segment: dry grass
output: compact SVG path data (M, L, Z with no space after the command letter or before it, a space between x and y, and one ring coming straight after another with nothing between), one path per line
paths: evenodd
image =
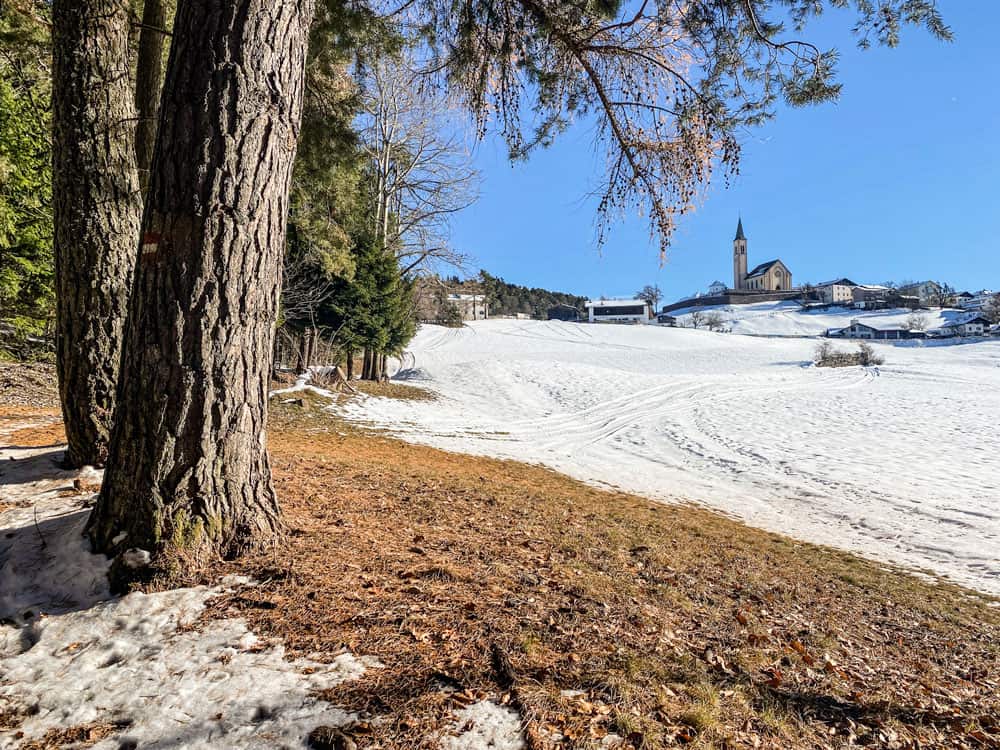
M60 417L49 415L44 416L36 415L31 418L35 425L15 429L6 434L5 439L13 446L38 448L59 446L65 444L65 432ZM0 427L5 419L0 415ZM26 417L20 417L18 421L23 421Z
M451 454L359 432L308 406L276 409L271 439L276 480L292 532L280 556L241 562L239 568L267 581L263 586L217 602L216 613L240 612L256 630L283 638L293 652L332 656L345 649L377 656L387 666L325 695L381 723L377 735L358 735L361 746L410 749L445 721L452 708L485 695L499 696L523 712L531 744L591 747L612 731L636 747L664 747L682 743L705 747L998 747L1000 613L985 598L944 582L934 583L842 553L759 531L701 509L661 505L629 495L599 491L543 468Z
M513 705L525 716L527 737L533 746L596 747L609 732L619 734L631 747L821 748L850 746L1000 748L1000 612L988 598L943 582L929 581L843 553L760 531L698 508L660 505L635 496L598 490L539 467L441 452L369 434L338 421L309 396L302 406L274 405L270 443L276 480L290 530L280 554L218 565L207 578L236 570L256 576L263 584L219 599L207 616L241 615L258 632L283 639L292 653L331 658L345 650L377 656L385 666L325 694L328 699L362 713L354 738L360 747L419 748L448 723L452 709L487 695Z
M38 408L58 407L58 388L54 366L40 363L0 363L0 403L7 407Z
M352 381L351 385L357 390L368 395L403 400L425 401L430 400L436 400L437 396L435 392L427 389L396 382Z
M115 723L103 722L92 722L87 724L61 729L52 729L38 739L25 742L20 745L21 750L60 750L64 748L89 748L104 739L122 731L124 725Z

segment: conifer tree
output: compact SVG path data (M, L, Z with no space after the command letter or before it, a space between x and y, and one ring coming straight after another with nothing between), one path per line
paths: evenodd
M47 58L49 9L46 3L24 0L19 4L0 4L0 137L0 332L5 348L17 348L27 337L44 333L52 317L54 304L52 242L50 111L48 105L51 89L48 73L43 62Z

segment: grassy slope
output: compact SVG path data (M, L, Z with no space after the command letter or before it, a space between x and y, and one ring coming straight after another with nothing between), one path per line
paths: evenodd
M329 698L389 722L370 740L377 747L412 747L458 703L489 694L502 696L527 716L529 737L537 747L561 736L568 746L595 746L609 731L628 738L634 746L837 747L854 742L888 747L997 745L1000 614L986 598L941 582L930 582L851 555L759 531L705 510L657 504L637 497L598 490L542 468L443 452L353 430L309 401L302 407L276 407L271 442L277 482L293 534L279 557L251 562L251 571L272 580L250 600L238 596L219 602L219 611L239 610L257 629L284 638L293 651L333 654L342 648L379 657L387 667L336 691ZM463 689L456 697L440 689L442 682Z

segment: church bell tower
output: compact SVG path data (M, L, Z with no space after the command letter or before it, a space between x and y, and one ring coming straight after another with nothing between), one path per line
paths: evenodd
M734 275L733 288L739 290L745 288L745 281L747 274L747 242L740 217L733 245L733 267Z

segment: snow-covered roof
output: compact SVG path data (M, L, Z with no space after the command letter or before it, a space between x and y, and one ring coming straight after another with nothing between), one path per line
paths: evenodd
M990 320L981 315L974 315L969 317L963 317L957 318L940 327L943 328L955 327L973 323L980 323L984 325L990 325Z
M864 322L860 320L853 320L851 323L852 326L859 326L882 332L889 331L897 331L908 330L899 324L883 322L872 319L866 319L870 322Z
M630 306L637 305L642 306L651 304L648 301L639 299L605 299L603 300L590 300L585 303L585 307L609 307Z
M833 280L824 282L814 285L818 288L827 287L837 285L854 287L859 285L847 278L840 278Z

